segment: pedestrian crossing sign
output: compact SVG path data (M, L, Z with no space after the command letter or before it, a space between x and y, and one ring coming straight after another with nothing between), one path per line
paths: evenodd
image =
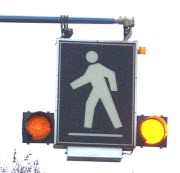
M136 66L137 42L107 41L79 41L64 39L57 39L58 53L58 73L57 77L58 81L57 94L57 122L56 145L62 147L67 147L68 145L103 146L114 146L126 148L133 147L135 146L135 105L136 80Z

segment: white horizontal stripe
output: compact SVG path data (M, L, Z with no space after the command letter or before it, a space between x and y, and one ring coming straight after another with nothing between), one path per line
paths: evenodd
M69 133L70 136L89 136L87 137L92 136L105 137L123 137L123 135L121 134L99 134L85 133Z

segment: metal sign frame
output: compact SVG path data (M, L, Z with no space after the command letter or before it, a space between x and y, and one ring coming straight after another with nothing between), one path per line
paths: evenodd
M58 57L57 70L58 68L57 81L57 93L56 118L55 122L56 126L55 135L55 141L54 148L66 148L69 146L91 146L112 147L120 147L124 149L122 150L131 150L135 147L136 135L136 114L136 108L135 104L136 96L136 67L137 47L137 43L136 41L132 42L114 41L97 41L77 40L61 39L57 39ZM62 62L62 54L61 48L62 44L80 44L101 45L99 44L106 45L111 45L109 44L120 46L131 46L133 51L133 56L132 61L133 59L132 66L133 64L132 75L132 116L131 125L129 126L132 126L131 133L131 142L129 143L120 143L114 142L116 143L91 142L86 142L66 141L60 140L62 133L63 133L61 128L61 132L59 127L62 126L61 115L62 117L61 110L61 96L62 88L61 84L62 76L63 75L61 70L64 68L64 64ZM102 137L101 134L97 134L93 136L93 134L92 134L91 138L95 137L94 138ZM78 133L74 133L69 132L69 135L73 135L75 136L80 134ZM119 137L119 134L114 134L114 137ZM82 135L81 133L80 138L83 137L83 133ZM105 138L110 136L108 136L104 135Z

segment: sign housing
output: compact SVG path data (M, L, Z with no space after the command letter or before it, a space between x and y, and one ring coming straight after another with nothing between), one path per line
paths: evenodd
M135 105L136 83L136 66L137 46L137 42L107 41L74 41L66 39L57 39L58 53L58 76L57 98L56 141L54 147L65 148L70 145L85 146L95 146L120 147L126 150L135 147L136 122L135 117Z

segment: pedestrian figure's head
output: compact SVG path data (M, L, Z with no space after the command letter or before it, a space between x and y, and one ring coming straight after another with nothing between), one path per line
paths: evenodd
M89 51L88 53L87 51L86 58L89 63L95 63L98 59L98 54L94 51Z

